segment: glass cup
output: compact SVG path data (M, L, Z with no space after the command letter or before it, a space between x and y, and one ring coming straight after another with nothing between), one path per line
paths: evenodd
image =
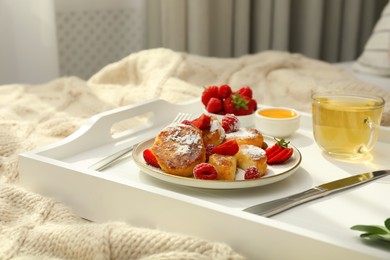
M378 138L378 133L385 102L381 97L363 94L331 92L323 92L312 94L312 110L313 130L315 141L324 152L333 157L343 159L357 159L365 157L373 148Z

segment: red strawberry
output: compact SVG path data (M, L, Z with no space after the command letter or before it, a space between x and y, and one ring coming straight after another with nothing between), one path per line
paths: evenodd
M248 104L249 109L253 109L251 110L255 111L257 110L257 101L255 99L251 99Z
M232 97L227 97L229 98L224 99L223 104L225 113L234 114L235 112L235 103L233 103L233 101Z
M225 114L221 121L222 128L226 131L224 132L228 133L235 132L239 130L240 126L240 123L238 118L233 114Z
M198 179L210 180L214 180L217 179L217 172L214 166L208 163L201 163L197 165L196 165L193 170L194 177Z
M272 146L266 149L267 163L268 164L278 164L282 163L286 161L291 157L293 153L293 149L289 147L288 146L289 142L287 142L283 139L279 139L281 140L274 138L277 142Z
M224 108L226 113L238 115L247 115L253 113L253 109L249 109L248 104L250 100L247 96L242 96L238 93L234 93L229 97L224 100Z
M240 95L245 96L251 99L252 99L253 95L253 93L250 87L248 86L244 86L237 91Z
M218 87L216 86L210 86L206 88L205 88L203 92L202 93L201 100L205 107L208 103L210 99L214 97L217 98L219 97L218 92Z
M258 169L256 167L252 166L250 167L249 167L245 170L245 174L244 176L245 180L252 179L256 179L260 178L260 174Z
M209 115L203 114L202 115L195 119L190 122L193 124L193 125L201 130L204 130L209 128L210 127L211 117Z
M229 97L232 93L232 90L230 86L226 84L224 85L219 86L218 91L219 97L222 99Z
M223 103L221 99L212 97L214 98L212 98L210 99L206 107L206 110L211 113L219 113L223 108Z
M234 155L239 151L239 147L237 142L235 139L231 139L213 148L212 152L217 154L224 155Z
M155 167L160 168L160 167L157 160L155 156L150 149L145 149L143 152L143 157L146 163L150 165Z
M247 108L240 108L236 110L235 115L239 115L237 116L244 115L249 115L253 113L254 111L252 107L248 106ZM249 106L249 101L251 100L248 100L248 104ZM242 97L245 98L247 97Z

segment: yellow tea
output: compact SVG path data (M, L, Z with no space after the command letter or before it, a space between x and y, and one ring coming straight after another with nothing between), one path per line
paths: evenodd
M327 153L337 157L352 158L361 157L368 153L374 146L378 137L378 131L382 115L384 104L384 99L377 97L369 97L353 95L314 95L312 103L313 127L314 138L319 146Z

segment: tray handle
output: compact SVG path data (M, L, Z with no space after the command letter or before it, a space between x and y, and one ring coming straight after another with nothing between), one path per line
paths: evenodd
M71 135L64 139L51 145L43 147L34 151L36 153L46 154L44 152L50 150L51 157L55 157L55 148L66 149L75 145L76 141L78 146L82 146L84 151L103 145L114 142L119 142L122 140L131 138L145 132L149 129L158 127L162 127L172 120L179 111L181 107L160 99L154 99L152 100L144 101L139 103L121 107L115 109L100 113L92 117L78 130ZM148 114L148 118L145 123L122 133L113 135L111 131L113 125L121 121L133 118L144 114ZM59 152L59 156L63 152Z

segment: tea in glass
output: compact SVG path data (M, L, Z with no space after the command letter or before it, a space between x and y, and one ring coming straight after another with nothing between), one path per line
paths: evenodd
M324 93L317 93L312 96L313 131L315 140L324 152L334 157L355 159L363 157L372 150L377 140L379 128L385 101L380 97L358 94Z

